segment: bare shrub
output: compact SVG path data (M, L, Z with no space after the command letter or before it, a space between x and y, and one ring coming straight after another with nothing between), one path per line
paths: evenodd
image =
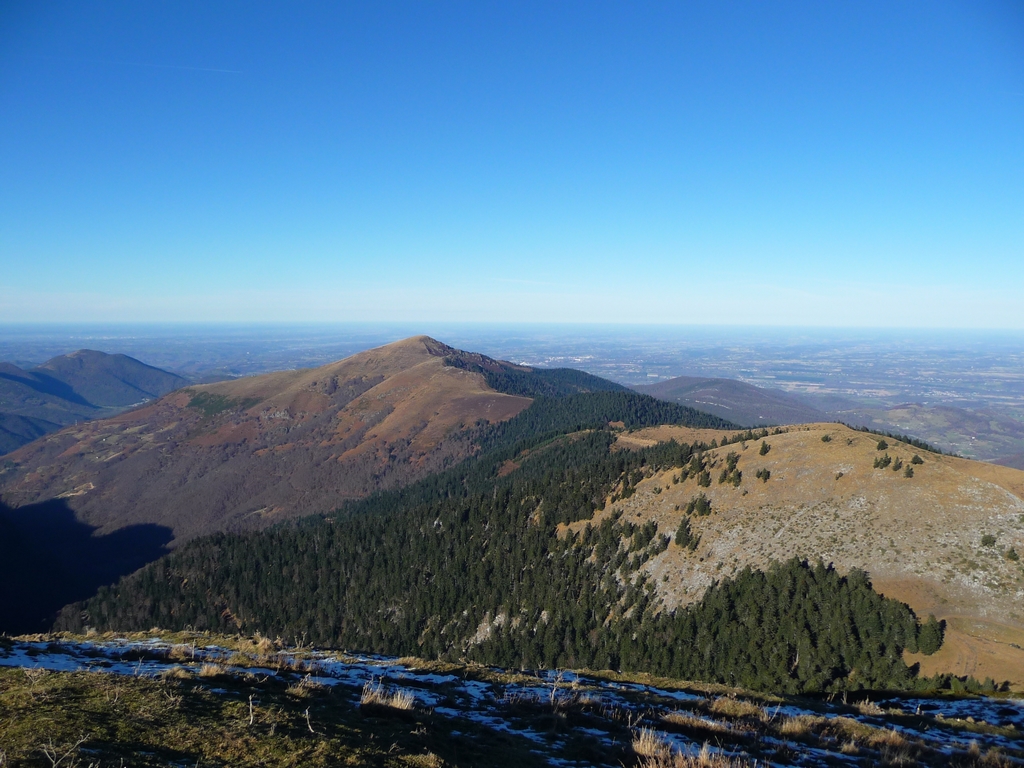
M51 736L40 749L52 768L77 768L81 765L80 750L81 745L87 741L90 736L83 735L72 745L55 745Z

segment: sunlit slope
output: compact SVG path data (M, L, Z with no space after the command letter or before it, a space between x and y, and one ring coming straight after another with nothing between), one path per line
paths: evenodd
M502 394L490 388L480 374L445 365L444 357L457 351L423 335L364 352L321 368L282 372L184 389L127 414L66 429L43 438L8 456L0 477L0 498L12 507L62 497L82 519L107 531L131 524L154 523L170 527L178 539L218 530L260 527L291 516L332 510L345 500L408 481L470 454L462 428L483 419L496 422L513 416L532 402L527 398Z
M887 438L888 448L878 450L879 437L834 424L811 424L765 438L770 450L762 455L759 440L709 450L706 455L710 485L702 488L695 476L674 484L681 471L670 469L640 483L635 495L610 505L597 519L621 510L627 520L657 520L662 533L674 533L685 516L700 543L692 550L674 545L645 566L670 606L696 601L709 583L749 566L760 569L770 561L799 556L835 563L840 569L865 568L880 591L909 603L921 615L932 613L949 621L948 645L940 655L922 661L926 672L942 668L977 675L1024 680L1024 563L1014 557L1024 554L1024 471L930 453ZM622 435L618 442L624 449L673 438L683 442L720 440L726 432L659 427ZM736 467L743 474L739 484L718 482L731 452L737 454ZM702 492L711 503L710 515L684 514L688 503ZM759 469L771 472L766 483L755 476ZM873 464L888 455L889 465L878 469ZM917 454L923 463L911 463Z

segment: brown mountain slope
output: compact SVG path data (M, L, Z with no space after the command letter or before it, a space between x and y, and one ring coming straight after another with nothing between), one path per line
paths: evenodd
M105 533L128 525L151 523L169 527L177 540L215 531L257 528L297 515L330 511L345 500L404 483L468 455L469 447L459 430L484 418L493 422L510 418L531 403L530 399L497 393L486 385L482 375L443 365L443 357L456 351L428 337L415 337L356 355L322 368L282 372L179 390L143 408L112 418L71 427L43 438L7 456L0 475L0 501L14 507L62 497L80 519Z
M712 581L735 573L745 566L762 567L770 561L798 556L832 562L841 570L864 568L881 591L908 603L922 615L933 613L949 622L949 643L940 656L921 658L925 673L942 669L1024 683L1024 499L1024 471L921 451L890 439L888 450L877 451L878 437L831 423L800 426L766 438L771 450L760 455L760 440L709 450L711 486L700 488L694 478L673 484L674 470L643 481L634 496L609 506L600 516L620 512L633 521L657 520L661 533L674 535L692 498L703 491L711 502L711 515L690 517L692 532L701 539L695 551L673 545L645 566L670 606L696 601ZM660 426L619 437L623 449L670 439L707 442L728 433ZM717 482L729 452L739 454L740 486ZM875 459L886 454L903 462L903 469L873 468ZM761 468L771 471L767 483L755 478ZM908 465L915 469L912 478L903 475ZM909 464L916 453L924 463Z

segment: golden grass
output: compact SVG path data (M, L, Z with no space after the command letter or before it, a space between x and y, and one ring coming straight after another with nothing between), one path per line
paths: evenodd
M198 674L199 678L211 678L227 674L228 672L227 668L223 665L211 663L203 663L199 669Z
M168 652L168 659L175 661L186 661L194 659L195 653L195 646L177 644L172 646Z
M909 743L905 736L901 733L893 728L886 729L878 729L869 737L868 742L871 746L878 748L901 749L907 747Z
M671 756L671 746L654 731L643 727L638 733L634 735L632 742L632 748L635 754L642 757L661 760Z
M695 755L673 752L669 749L656 755L641 757L640 765L644 768L752 768L757 764L746 759L716 753L711 751L709 745L705 742L700 751ZM636 742L634 740L634 752Z
M765 721L770 718L764 707L751 702L729 696L717 698L710 706L711 711L717 714L735 718L746 717L755 717L760 720Z
M421 755L414 755L406 757L404 761L407 765L413 766L416 768L442 768L445 764L444 760L432 752Z
M277 652L277 648L274 642L268 638L257 633L253 639L253 643L259 656L264 657L269 657Z
M388 692L381 683L375 684L369 682L364 685L360 699L360 707L380 707L403 711L411 711L414 707L416 701L410 693L403 691Z
M848 741L843 743L840 749L840 753L847 755L854 755L859 754L860 749L857 744L853 741Z
M871 716L879 716L885 713L883 709L879 705L872 701L866 699L855 703L854 706L861 714Z
M313 680L309 673L298 681L287 688L286 692L291 695L301 697L307 697L320 692L327 690L327 686Z
M673 725L689 729L696 729L724 734L733 732L733 729L724 723L718 721L705 719L699 717L689 712L679 711L666 714L662 716L662 720Z
M828 722L827 718L811 715L802 715L794 717L786 717L778 727L778 733L783 736L790 738L798 738L805 737L817 728Z
M159 675L160 679L167 680L187 680L192 679L192 674L186 669L180 666L174 666L162 671Z

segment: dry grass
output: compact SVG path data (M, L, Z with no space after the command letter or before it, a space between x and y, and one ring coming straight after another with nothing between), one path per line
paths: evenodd
M917 762L912 755L909 747L903 747L885 746L880 750L881 766L903 766L916 765Z
M442 768L445 764L444 760L432 752L421 755L414 755L406 757L404 762L409 765L419 768Z
M328 687L312 679L311 675L308 674L287 688L286 692L291 695L301 697L307 697L325 691Z
M826 718L812 715L801 715L794 717L788 717L783 720L777 729L779 734L788 738L800 738L805 737L811 733L817 728L828 722Z
M983 754L980 747L976 741L972 741L967 751L967 755L974 765L989 768L1010 768L1015 765L1019 764L1001 753L999 749L994 747L989 749Z
M848 741L843 743L840 749L840 752L845 755L858 755L860 750L856 742L852 741Z
M228 672L227 668L219 664L209 663L205 663L199 668L198 675L201 678L212 678L223 675L226 675Z
M880 716L886 713L884 711L879 705L872 701L865 699L854 704L855 707L861 714L871 716Z
M175 666L165 670L160 673L159 677L164 680L187 680L192 679L192 674L186 669L180 666Z
M632 748L635 754L642 757L662 760L671 756L671 746L654 731L646 728L639 731L634 737L632 743ZM662 763L655 763L659 765Z
M706 719L697 716L692 713L683 711L679 711L666 714L662 716L662 720L673 725L687 729L708 731L717 733L726 734L733 733L733 729L724 723L718 721Z
M893 728L887 729L878 729L869 737L868 742L871 746L878 748L901 749L909 746L909 742L903 734Z
M195 646L177 644L171 647L167 655L168 659L180 662L194 660L195 654Z
M890 729L878 729L868 738L868 745L879 749L882 766L900 766L913 765L917 763L914 745L902 734L891 727Z
M364 685L360 699L360 707L378 707L402 711L411 711L414 707L416 701L410 693L403 691L396 691L388 692L381 683L375 684L369 682Z
M739 758L712 752L709 746L705 741L700 751L695 755L673 752L669 749L655 756L643 756L640 763L643 768L753 768L757 763L743 758Z
M840 740L844 740L858 744L867 744L870 739L879 729L873 727L850 717L834 717L829 718L825 727L828 733Z
M711 711L717 714L735 718L750 717L756 718L764 722L770 719L768 712L761 706L748 701L729 696L717 698L710 706Z

